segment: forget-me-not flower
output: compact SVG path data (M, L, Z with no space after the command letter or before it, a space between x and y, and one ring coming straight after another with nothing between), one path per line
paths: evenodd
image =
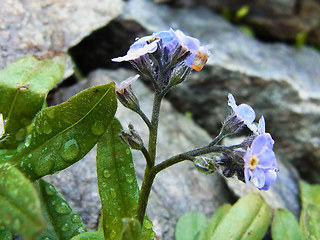
M159 43L163 44L160 50L166 51L167 56L164 57L170 60L175 57L179 58L187 52L189 52L189 56L184 60L185 64L195 70L200 71L205 64L208 58L208 51L206 47L200 45L200 41L198 39L185 35L182 31L178 30L174 30L171 28L166 31L161 31L153 34L149 36L146 36L136 40L130 47L130 48L126 55L122 57L113 58L112 60L116 62L127 61L137 61L141 57L149 53L154 53L159 47ZM180 52L176 51L180 48ZM178 56L174 56L174 54L178 54Z
M275 155L273 151L273 147L274 141L269 133L261 133L254 139L251 145L247 150L244 156L244 163L245 161L244 169L245 181L247 184L250 180L259 190L269 190L269 185L275 182L277 175L277 171L279 171L277 164Z
M257 127L254 123L256 116L255 112L252 108L252 107L246 104L241 104L238 106L232 94L230 92L228 95L228 105L232 108L233 112L233 114L227 118L225 122L225 126L227 126L231 132L236 132L242 128L245 124L251 131L255 132L257 131Z

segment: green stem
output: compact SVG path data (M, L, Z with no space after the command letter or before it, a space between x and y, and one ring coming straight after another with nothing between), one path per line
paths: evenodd
M156 157L156 150L157 138L159 118L161 102L163 95L156 92L154 99L152 116L151 119L151 127L149 127L149 135L148 154L148 158L146 158L147 164L144 176L141 187L141 190L139 196L138 204L137 217L142 226L146 210L148 201L152 186L156 173L154 170L155 161Z
M141 186L141 190L139 195L138 206L137 217L142 227L143 223L143 222L146 212L147 205L153 182L154 180L156 175L155 171L154 171L147 166L145 172L142 184Z
M149 134L149 138L148 151L152 162L152 166L154 166L156 157L156 149L157 139L158 127L160 110L162 95L156 93L154 98L153 109L151 120L151 124L152 128L150 130Z

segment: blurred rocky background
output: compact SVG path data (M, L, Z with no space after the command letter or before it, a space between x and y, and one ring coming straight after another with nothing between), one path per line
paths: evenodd
M302 178L312 183L320 183L320 76L320 55L318 50L320 30L320 2L316 0L274 0L270 1L254 0L248 1L226 0L177 0L167 1L131 0L125 1L119 0L63 1L59 0L31 1L21 1L2 0L0 4L0 69L25 54L44 55L61 51L68 51L70 58L65 81L49 95L48 101L50 105L59 103L87 87L112 81L119 82L135 74L129 63L111 63L111 58L124 55L135 38L172 27L200 39L201 43L212 46L209 61L201 72L193 72L187 80L171 91L164 103L160 128L158 161L173 154L206 144L218 133L221 123L230 111L227 105L227 95L230 91L239 103L248 103L255 109L258 117L265 115L267 128L276 141L275 148L280 167L279 178L268 192L260 192L272 208L284 207L299 215L300 208L298 180ZM249 192L257 190L234 179L227 180L219 175L204 175L196 170L191 163L181 163L160 174L156 179L148 211L159 239L173 239L175 222L185 211L198 210L210 216L218 206L226 202L233 202L239 197ZM48 179L58 187L70 203L80 214L91 230L97 226L100 205L96 182L95 148L82 161ZM131 122L143 137L147 137L146 128L139 118L120 106L117 114L124 127ZM136 82L134 88L146 113L150 115L152 95L148 82ZM141 181L144 163L140 154L134 151L137 176Z

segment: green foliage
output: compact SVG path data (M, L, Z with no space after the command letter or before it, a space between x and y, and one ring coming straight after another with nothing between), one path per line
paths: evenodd
M302 208L300 218L300 227L304 236L306 240L316 239L320 239L320 184L310 185L303 181L300 181L300 185L301 197Z
M9 229L10 228L8 228L4 226L0 225L0 239L3 240L12 240L12 235Z
M294 215L289 211L285 209L279 209L275 211L271 229L272 233L272 239L275 240L281 240L285 239L296 240L302 240L302 236L301 232L299 228L299 225Z
M306 43L308 35L308 32L304 31L300 31L302 32L297 33L296 37L295 46L298 48L302 47Z
M141 234L142 234L140 222L136 219L135 219L126 218L122 219L123 226L120 240L140 240L141 238Z
M139 191L134 169L131 152L127 144L123 142L119 136L122 130L122 128L118 120L114 119L105 133L100 139L97 146L97 171L99 192L102 204L103 225L104 235L106 239L119 239L123 228L122 218L133 218L136 216L138 203ZM149 220L145 219L142 239L150 239L154 234L152 230L152 224Z
M206 229L202 230L200 236L199 240L208 240L215 230L226 214L228 213L232 206L229 204L225 204L221 206L220 206L214 214L209 223Z
M27 133L26 127L30 124L35 115L42 107L44 105L47 94L55 85L61 81L64 73L65 55L53 57L52 59L44 59L40 60L32 55L28 55L16 61L0 72L0 112L6 120L5 125L5 131L8 136L5 140L0 142L0 148L13 148L17 147L18 143L22 142Z
M18 153L12 157L11 162L21 170L26 176L32 180L36 180L45 175L59 171L68 167L82 158L96 143L101 136L106 130L114 115L116 110L116 100L114 88L114 83L95 87L83 91L72 97L66 102L62 104L44 109L39 112L35 118L34 122L34 126L30 134L27 138L22 149L18 149Z
M188 212L183 215L180 218L177 223L175 232L175 236L176 240L193 240L198 238L201 230L207 226L208 221L206 217L200 212Z
M243 18L248 15L248 14L250 10L249 6L245 5L243 6L239 9L237 11L235 15L236 20L239 20Z
M86 232L78 235L72 238L71 240L105 240L104 235L103 237L103 232L98 231L95 231L91 232Z
M43 218L41 211L40 201L35 189L32 184L19 170L7 163L0 164L0 224L6 226L14 233L20 233L27 239L34 240L37 235L45 227Z
M257 194L249 194L244 197L238 200L232 208L228 212L223 218L221 222L218 225L210 239L218 239L222 240L227 239L244 239L249 240L258 239L262 239L266 232L269 224L270 220L271 213L270 208L265 202L261 196Z
M65 200L61 194L57 191L53 185L43 180L39 180L37 184L37 188L39 193L42 205L43 212L47 223L46 230L39 235L36 239L39 240L45 239L47 238L51 240L68 240L77 235L86 231L85 225L84 224L77 213L74 212Z

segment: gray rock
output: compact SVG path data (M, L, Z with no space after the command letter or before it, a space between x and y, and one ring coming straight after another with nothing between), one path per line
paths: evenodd
M122 0L99 0L83 1L79 0L69 1L52 0L36 1L22 1L2 0L0 11L1 20L0 29L0 70L16 59L27 54L33 54L40 55L47 54L48 51L66 51L94 30L105 25L119 14L123 5ZM73 70L69 67L69 72Z
M202 43L213 45L212 54L206 66L200 73L191 75L178 89L170 94L169 98L176 108L183 112L189 111L193 113L194 120L212 134L216 134L228 111L226 107L227 93L231 92L239 103L247 102L256 110L258 117L265 115L267 123L267 129L275 138L277 151L288 160L294 162L303 176L313 181L320 181L318 173L320 166L320 162L315 160L320 158L319 146L320 140L320 73L320 52L305 47L298 50L283 44L266 44L249 37L220 17L201 7L192 9L172 9L165 5L155 5L149 1L137 0L132 0L126 7L122 16L123 20L136 21L149 32L153 32L170 28L168 27L178 28L191 35L200 39Z
M174 227L179 217L184 213L191 210L204 212L209 217L222 203L233 201L233 197L219 174L207 175L198 172L190 162L184 162L176 165L159 174L155 180L147 210L150 218L154 224L154 229L159 237L165 240L174 238ZM95 154L94 149L81 161L67 169L49 177L49 180L57 186L65 196L67 200L81 215L91 229L95 228L100 207L96 184L95 161ZM169 102L165 100L162 106L159 135L157 161L161 161L172 155L204 145L210 142L210 138L207 133L197 126L193 121L178 113L173 109ZM287 208L297 214L299 210L297 178L293 166L284 166L279 158L281 170L279 178L270 191L261 194L273 208ZM121 81L136 73L125 70L108 71L104 70L98 70L89 75L88 80L67 89L60 89L55 96L56 104L66 99L82 89L94 85L103 84L112 81ZM119 105L117 115L125 129L127 124L131 123L147 143L147 129L143 121L135 114ZM145 113L150 116L152 101L152 93L138 80L132 87L139 98L141 106ZM138 151L133 151L134 160L139 184L141 182L145 165L142 155ZM228 184L237 196L241 196L250 191L257 191L253 188L245 188L245 184L235 180L229 180Z
M320 12L320 3L316 0L271 0L267 2L263 0L240 1L236 0L174 0L171 2L179 6L190 7L200 4L216 12L228 12L227 16L229 16L230 20L249 26L255 33L259 37L270 40L280 40L284 41L295 42L298 34L306 34L306 42L319 46L320 26L320 20L319 16ZM240 19L236 17L238 10L245 6L248 8L248 13Z

